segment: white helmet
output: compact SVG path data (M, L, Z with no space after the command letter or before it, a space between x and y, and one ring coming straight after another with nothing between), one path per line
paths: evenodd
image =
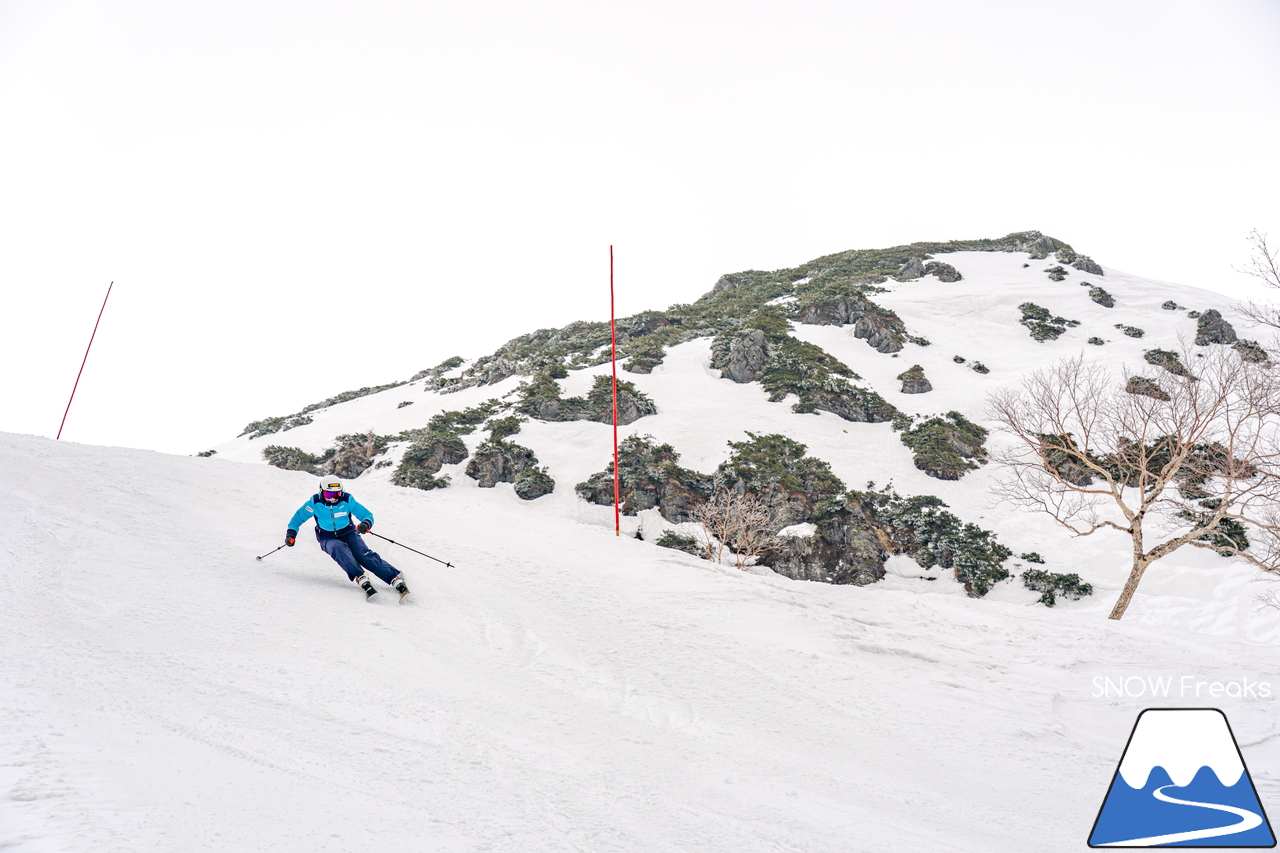
M320 481L319 492L322 501L329 504L335 504L344 497L343 487L341 482L335 478L329 478Z

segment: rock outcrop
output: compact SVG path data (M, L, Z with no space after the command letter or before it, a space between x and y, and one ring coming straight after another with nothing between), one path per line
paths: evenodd
M1087 256L1080 255L1071 265L1074 268L1083 272L1094 275L1101 276L1105 275L1103 269L1095 262Z
M499 482L514 483L519 474L532 465L537 465L537 458L531 449L510 442L489 440L481 444L472 455L465 472L467 476L477 480L479 488L492 488Z
M905 281L920 279L925 273L925 267L922 258L912 258L902 266L896 276L896 280Z
M913 365L910 369L896 376L902 383L901 392L905 394L918 394L927 393L933 390L932 385L925 376L923 369L920 365Z
M1199 316L1197 320L1197 331L1194 343L1199 346L1205 346L1211 344L1231 345L1236 343L1238 338L1231 324L1223 318L1219 311L1210 309Z
M859 292L849 296L819 300L799 311L795 318L800 323L822 325L854 325L854 336L865 340L879 352L889 354L903 350L906 329L900 318L893 312L876 305Z
M732 341L728 350L728 357L722 367L722 376L738 383L747 383L759 380L769 359L769 354L765 333L759 329L754 329Z

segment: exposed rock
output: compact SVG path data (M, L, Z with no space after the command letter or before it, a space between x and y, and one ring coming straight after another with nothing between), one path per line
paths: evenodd
M1197 332L1194 343L1199 346L1213 344L1231 345L1236 343L1238 339L1231 324L1225 320L1217 310L1211 309L1199 316L1197 320Z
M823 325L854 325L854 336L863 339L880 352L888 354L902 350L906 331L905 326L895 313L874 304L860 292L849 296L819 300L799 311L795 318L799 323Z
M524 500L532 500L554 491L555 481L550 476L546 469L530 465L523 470L517 477L514 484L514 490L518 497Z
M1087 256L1081 255L1070 265L1076 269L1089 274L1100 276L1104 276L1104 272L1099 265Z
M1181 361L1178 353L1168 350L1155 349L1144 352L1144 360L1148 363L1161 368L1177 376L1188 378L1194 378ZM1161 398L1167 400L1167 395Z
M495 441L489 440L480 445L474 453L466 469L466 475L477 481L480 488L492 488L499 482L514 483L519 475L527 468L537 464L537 458L529 448L503 441Z
M712 495L712 478L678 465L679 454L668 444L656 444L651 436L633 436L623 441L619 448L620 495L622 513L630 515L656 507L665 519L673 523L690 522L692 511ZM577 494L593 504L612 506L614 501L614 474L611 462L608 467L576 486Z
M949 283L956 282L962 280L962 276L958 270L952 265L940 262L931 261L925 266L924 270L925 274L934 275L940 282Z
M1110 308L1114 307L1115 303L1114 297L1101 287L1091 286L1089 291L1089 295L1092 301L1105 307Z
M922 259L913 257L901 267L896 277L900 281L905 281L919 279L925 274L925 267Z
M1171 398L1169 394L1163 390L1155 380L1144 376L1131 376L1127 381L1125 389L1127 393L1145 396L1162 401L1169 401Z
M914 365L908 370L896 376L903 384L900 392L907 394L918 394L927 393L934 389L925 376L923 369L920 365Z
M987 430L970 421L957 411L951 411L944 417L929 418L918 425L904 429L901 434L901 441L912 450L915 467L931 477L944 480L958 480L966 473L985 463L988 455L983 445L988 434Z
M1270 360L1267 351L1255 341L1239 340L1232 346L1244 361L1257 364L1265 364Z
M613 397L611 377L603 375L596 376L592 388L586 397L561 398L559 386L550 372L542 372L521 388L522 398L515 408L518 412L540 420L555 421L587 420L602 423L613 423ZM656 413L656 406L651 399L629 382L619 379L617 392L618 420L620 425L629 424L647 415Z
M726 274L720 277L714 285L708 295L734 289L739 285L732 280L730 276Z
M775 548L762 557L761 562L779 574L792 579L865 586L885 577L884 561L889 555L880 545L875 535L863 527L845 504L845 509L823 527L819 533L810 537L783 537Z
M754 329L732 341L729 348L727 361L721 369L723 377L739 383L758 381L767 363L769 356L765 333L759 329Z
M427 489L438 488L448 484L448 479L435 477L443 465L460 463L468 456L464 441L455 433L445 431L437 432L433 431L410 445L405 451L392 479L395 485Z
M1032 259L1039 260L1046 258L1057 249L1053 239L1044 235L1039 235L1037 239L1021 246L1016 250L1021 251L1026 251L1030 253Z

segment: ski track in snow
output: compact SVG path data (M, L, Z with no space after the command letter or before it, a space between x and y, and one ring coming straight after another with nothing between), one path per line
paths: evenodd
M985 504L990 465L953 484L925 478L887 424L850 424L828 414L797 416L753 386L718 380L704 339L673 348L653 375L628 377L658 401L660 413L623 429L674 443L685 465L710 472L745 429L795 436L851 486L892 478L902 494L937 493L965 520L993 528L1014 551L1041 550L1053 571L1078 572L1097 588L1094 597L1045 610L1026 589L1007 583L975 602L945 575L926 583L892 560L887 580L865 589L793 582L763 570L741 573L612 533L612 509L583 504L571 487L605 466L611 433L607 425L527 423L515 440L532 447L558 480L555 494L526 504L505 485L482 491L454 465L450 489L426 493L389 486L390 469L372 470L349 486L378 516L377 532L456 564L452 570L371 537L368 544L405 572L415 595L401 607L386 588L368 604L304 529L297 547L254 561L281 542L288 515L315 489L314 477L255 464L267 442L321 451L334 434L375 428L387 435L512 390L517 380L440 397L405 386L316 413L315 422L281 435L231 441L210 460L0 434L0 451L11 488L11 517L0 555L0 849L22 853L201 850L558 851L1049 851L1082 849L1137 711L1178 700L1094 698L1094 677L1154 674L1280 682L1280 622L1252 603L1257 573L1208 553L1177 554L1151 569L1122 624L1104 619L1125 576L1122 538L1071 541L1041 519ZM838 327L798 327L796 334L833 352L895 404L916 412L977 411L968 367L951 362L954 353L988 363L990 389L1076 349L1104 323L1143 323L1132 306L1174 297L1196 309L1223 305L1224 298L1111 272L1103 283L1119 300L1114 311L1089 303L1075 273L1058 289L1021 269L1022 256L948 255L968 279L989 280L980 297L927 281L898 286L878 299L935 343L890 360ZM1223 700L1264 803L1280 800L1280 729L1272 701ZM1030 343L1013 306L1029 298L1085 323L1052 346ZM1145 348L1176 344L1173 333L1153 329L1140 343L1110 331L1101 357L1132 361ZM915 401L897 394L894 375L919 361L938 390ZM565 394L582 394L602 367L563 379ZM652 514L623 520L626 533L664 527Z

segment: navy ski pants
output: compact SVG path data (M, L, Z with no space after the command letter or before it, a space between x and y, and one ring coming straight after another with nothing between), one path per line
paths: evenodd
M367 547L359 533L353 531L340 537L319 539L320 547L342 567L353 582L366 568L388 585L396 576L399 571Z

